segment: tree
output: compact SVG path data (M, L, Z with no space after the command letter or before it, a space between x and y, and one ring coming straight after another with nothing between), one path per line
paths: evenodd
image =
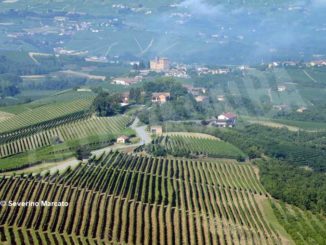
M93 103L92 108L96 113L99 116L105 117L106 116L113 116L119 114L123 112L123 108L120 104L121 99L119 94L114 94L112 95L106 92L101 92L95 99Z
M132 100L136 102L137 103L141 103L142 99L141 92L142 92L140 88L131 88L130 91L129 96L130 100Z
M91 155L91 151L89 147L87 146L79 146L76 150L76 158L79 160L88 159Z

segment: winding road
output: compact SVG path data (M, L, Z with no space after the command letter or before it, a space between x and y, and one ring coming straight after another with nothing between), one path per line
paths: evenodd
M142 145L151 143L151 138L147 131L146 130L146 125L142 126L138 126L140 121L139 118L136 117L134 121L130 126L131 129L135 130L137 136L140 140L138 143L134 144L130 144L126 145L122 144L115 144L111 146L92 151L92 155L99 156L105 152L108 152L112 150L116 150L130 148L135 148ZM61 171L65 169L70 166L73 167L77 166L80 161L75 158L71 158L57 163L55 166L42 171L42 173L49 171L53 173L57 171Z

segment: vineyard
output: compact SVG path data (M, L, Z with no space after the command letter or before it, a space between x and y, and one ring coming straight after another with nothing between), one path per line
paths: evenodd
M0 128L1 138L7 137L10 135L19 134L21 129L25 129L27 132L27 128L34 125L39 125L43 123L48 123L58 118L62 119L67 116L76 114L77 113L84 112L88 110L93 100L93 96L92 96L79 99L69 101L41 106L34 109L27 110L1 122Z
M234 146L226 142L217 139L200 137L176 135L172 135L168 136L163 136L159 137L152 142L152 145L147 148L153 147L154 149L158 145L164 148L168 152L166 153L176 156L179 152L183 155L196 155L194 156L202 155L210 157L223 158L227 158L236 159L240 157L245 157L245 154L240 150Z
M42 147L51 145L55 143L55 141L63 142L99 135L117 135L121 133L126 127L129 122L130 122L130 118L126 116L115 116L117 117L103 118L91 117L84 119L79 120L69 123L65 124L46 130L38 132L29 136L19 138L0 145L0 158L31 150L34 150Z
M2 178L0 182L0 200L13 201L51 201L69 202L69 207L27 207L19 206L13 207L5 206L0 209L0 231L1 243L18 244L28 240L30 244L107 244L111 242L135 244L282 244L287 238L279 233L274 224L267 219L264 206L269 203L269 198L260 183L251 164L239 164L233 160L196 161L174 158L157 158L112 152L83 164L79 164L74 170L70 169L61 174L39 176L13 176L9 178Z

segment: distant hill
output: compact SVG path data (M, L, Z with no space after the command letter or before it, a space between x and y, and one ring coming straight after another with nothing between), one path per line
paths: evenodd
M30 2L29 8L21 1L9 3L0 3L0 19L6 19L5 23L0 24L6 28L6 35L2 34L0 38L0 45L13 50L21 49L32 51L53 52L54 48L61 48L65 50L85 52L90 56L102 56L107 53L109 57L117 56L132 60L139 59L147 59L157 56L165 56L177 61L186 62L229 64L258 63L263 61L312 59L317 55L325 55L325 45L326 35L322 23L326 23L324 13L326 6L322 1L313 0L309 1L249 0L214 0L156 1L152 0L142 1L83 1L83 5L77 0L67 2L57 1L46 2L35 0ZM17 28L14 23L22 22ZM24 23L25 18L30 20Z

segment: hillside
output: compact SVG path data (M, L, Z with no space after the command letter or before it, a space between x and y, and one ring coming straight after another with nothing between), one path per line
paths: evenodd
M323 41L325 41L325 35L322 28L324 6L323 1L289 1L271 0L267 1L259 0L215 0L155 1L151 0L141 1L83 1L83 5L77 0L67 2L61 1L40 1L33 0L27 9L25 1L1 1L0 6L0 19L5 19L4 25L6 29L5 33L1 35L0 43L10 50L16 50L22 46L25 50L35 53L53 54L53 50L63 50L63 53L102 57L108 57L112 59L116 56L132 59L138 58L147 59L157 55L188 63L227 64L260 63L261 61L286 60L290 57L298 59L311 59L316 55L324 52ZM316 33L320 36L320 41L313 38ZM15 23L22 23L18 29ZM48 24L41 24L44 20ZM51 64L51 68L58 64ZM306 18L301 18L303 13ZM33 39L28 35L33 34Z
M229 243L240 244L247 243L274 244L285 242L290 239L277 229L277 224L266 219L267 214L264 206L268 204L269 198L260 183L252 166L248 164L239 164L231 160L217 160L210 162L189 161L185 159L141 157L114 152L102 156L98 159L91 160L86 164L81 164L74 170L69 169L61 175L45 176L1 178L0 191L3 200L24 201L22 200L39 201L45 199L51 202L69 202L69 206L60 208L48 207L6 207L1 209L0 218L1 236L3 242L19 242L25 237L32 241L63 241L67 243L86 241L100 243L116 242L125 243L151 244L155 243L178 244L185 242L189 244L220 244Z

